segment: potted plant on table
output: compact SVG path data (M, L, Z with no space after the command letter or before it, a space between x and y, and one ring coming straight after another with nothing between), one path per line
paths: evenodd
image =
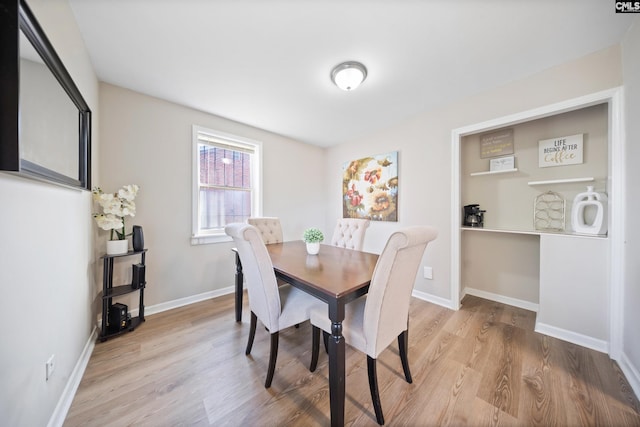
M322 232L317 228L313 227L305 230L303 236L303 240L306 244L307 251L309 255L314 255L318 254L320 246L320 242L324 241L324 236Z
M104 230L110 231L110 239L107 243L107 255L126 254L128 251L128 242L125 225L125 216L135 217L136 209L134 200L139 189L138 185L125 185L115 193L104 193L101 188L95 186L92 190L94 201L98 203L102 209L103 213L94 213L93 216L98 226Z

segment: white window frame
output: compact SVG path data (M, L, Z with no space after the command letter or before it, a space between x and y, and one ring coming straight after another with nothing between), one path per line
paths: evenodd
M222 229L206 231L201 230L200 225L199 187L200 183L199 152L198 146L203 142L199 137L201 135L215 139L226 145L241 148L251 148L254 152L251 164L252 207L251 216L261 216L262 210L262 143L254 140L210 129L193 124L192 129L192 227L191 244L195 245L216 243L232 241L231 237L227 236Z

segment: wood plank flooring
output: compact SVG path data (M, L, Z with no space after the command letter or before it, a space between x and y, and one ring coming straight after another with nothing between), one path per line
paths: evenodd
M410 310L409 357L414 383L405 383L396 342L381 355L378 361L379 386L387 426L640 426L640 405L618 365L606 355L534 332L535 313L467 295L460 310L456 312L413 298ZM133 332L96 346L66 419L65 426L326 426L330 424L327 355L321 352L317 371L311 374L308 369L311 353L310 323L281 332L276 371L271 389L264 388L269 352L269 334L259 326L251 355L244 356L249 318L245 295L245 307L242 324L234 321L233 294L150 316L144 324ZM347 346L345 424L352 426L377 426L367 383L366 356Z

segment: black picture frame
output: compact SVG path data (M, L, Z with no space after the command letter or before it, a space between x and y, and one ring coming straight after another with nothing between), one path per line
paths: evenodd
M24 0L5 1L0 9L0 159L0 171L7 171L18 175L87 190L91 189L91 111L89 107L33 13ZM21 113L20 108L20 33L26 37L58 83L78 110L77 121L78 139L77 160L78 168L77 175L71 176L51 169L43 165L21 157L20 118ZM56 151L56 135L51 135L45 155L56 155L60 150ZM74 165L77 159L69 159Z

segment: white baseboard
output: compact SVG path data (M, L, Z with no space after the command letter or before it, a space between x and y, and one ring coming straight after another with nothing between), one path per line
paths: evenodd
M73 401L75 394L83 376L94 348L98 334L98 329L94 328L69 378L61 396L47 425L49 427L61 427L64 423L69 409Z
M640 371L630 363L630 361L623 351L621 359L618 362L620 367L628 381L635 394L637 398L640 398Z
M155 314L206 300L215 298L235 292L235 286L229 286L231 287L224 288L195 295L151 306L145 306L145 316L148 315ZM137 316L139 312L139 308L134 308L128 312L133 317ZM101 325L101 316L99 313L97 321L97 328L100 329Z
M502 295L489 292L469 287L465 287L462 293L462 297L467 294L513 306L535 312L537 313L539 309L539 304L527 301L509 297Z
M608 354L609 348L609 343L606 341L556 327L542 323L536 322L535 329L536 332L556 338L591 349Z
M206 300L215 298L235 292L235 286L231 286L224 288L215 290L167 302L150 306L145 306L145 316L162 312ZM139 310L135 309L131 311L131 316L137 316Z
M608 353L609 347L608 342L598 339L545 324L536 321L535 330L537 332L601 352ZM463 296L467 294L494 301L517 307L536 312L537 313L539 309L539 305L537 304L484 291L473 288L466 287L463 292Z
M447 299L430 294L420 291L413 289L412 296L425 301L447 308L455 310L454 306L449 298Z

